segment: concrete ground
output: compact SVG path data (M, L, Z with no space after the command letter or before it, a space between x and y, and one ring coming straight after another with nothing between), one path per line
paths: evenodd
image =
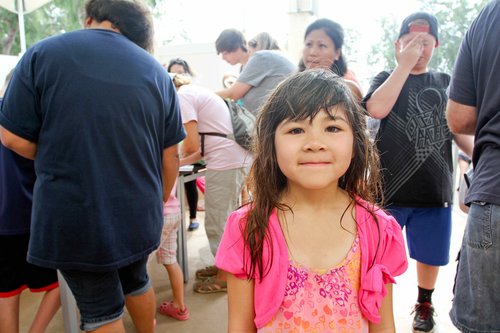
M194 293L192 289L195 270L204 267L213 263L213 258L210 252L202 223L199 229L193 232L188 232L189 281L185 286L186 303L190 311L190 320L183 322L177 321L171 318L157 314L157 332L180 333L203 332L214 333L227 332L227 298L226 293L220 293L205 295ZM467 216L454 207L453 218L453 229L450 255L451 259L449 264L441 269L433 299L437 315L435 319L437 323L435 333L451 333L458 332L451 323L448 313L451 307L452 293L456 264L454 260L459 249ZM412 318L411 312L416 299L417 292L415 262L410 260L409 269L405 274L397 279L397 284L394 288L394 310L397 332L412 332L411 326ZM171 291L169 282L164 268L157 264L153 255L149 263L150 275L156 292L158 305L162 300L171 299ZM33 317L41 296L24 291L21 299L21 332L26 332ZM64 332L64 328L61 311L59 311L48 328L47 333L57 333ZM135 332L129 316L125 314L124 321L128 332ZM199 216L200 222L203 222L204 213L200 212Z

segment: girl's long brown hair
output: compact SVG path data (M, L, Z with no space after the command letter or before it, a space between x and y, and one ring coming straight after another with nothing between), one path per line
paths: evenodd
M274 141L277 126L287 119L296 120L313 119L321 110L325 110L333 117L334 106L339 105L343 106L354 136L353 159L346 173L339 181L339 186L347 192L354 201L356 195L369 203L375 203L381 196L381 187L379 173L379 159L373 144L369 139L366 124L366 113L355 100L343 79L328 70L314 69L295 74L284 81L273 91L257 117L256 130L253 140L253 151L254 161L250 171L248 183L253 198L246 219L246 223L242 225L242 231L247 251L244 260L249 278L263 278L270 270L272 259L263 261L263 250L266 243L271 245L271 239L268 229L269 219L273 209L283 210L292 209L280 202L281 195L287 186L287 179L278 167ZM374 206L366 207L374 217ZM272 246L268 247L272 258Z

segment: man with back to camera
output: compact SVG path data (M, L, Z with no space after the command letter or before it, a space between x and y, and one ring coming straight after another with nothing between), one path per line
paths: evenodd
M146 269L148 255L158 247L162 228L162 201L167 199L178 173L177 143L185 138L174 88L165 70L148 52L152 49L153 26L149 11L140 0L89 0L85 3L86 17L84 29L45 39L31 47L20 60L8 89L0 112L1 138L4 145L25 157L35 159L37 178L34 189L31 239L28 254L28 261L34 264L60 270L74 295L81 314L81 330L99 332L124 332L122 318L125 304L138 332L154 332L155 298Z
M451 319L455 326L464 333L489 332L500 332L500 282L498 275L500 264L500 180L498 173L500 158L500 92L499 88L500 66L500 45L497 40L500 33L500 0L492 0L482 11L469 28L465 35L459 50L450 85L447 113L447 120L452 133L475 134L475 141L472 161L474 168L474 175L465 200L470 206L467 222L461 247L454 291L455 296L450 314Z

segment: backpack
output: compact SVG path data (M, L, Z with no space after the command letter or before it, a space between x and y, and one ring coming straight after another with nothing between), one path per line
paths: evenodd
M229 111L233 129L233 133L229 134L225 134L216 132L199 132L201 139L201 154L204 155L204 140L206 135L217 136L233 140L246 150L250 150L251 140L256 119L254 114L235 101L228 98L224 99Z

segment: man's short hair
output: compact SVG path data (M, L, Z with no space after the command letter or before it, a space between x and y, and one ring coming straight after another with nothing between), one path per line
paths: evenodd
M90 17L98 22L110 21L114 27L120 31L120 33L139 46L149 52L153 52L153 38L154 32L152 16L147 6L140 0L87 0L85 7L86 16Z
M224 52L233 52L240 48L245 52L248 51L247 47L247 43L243 33L235 29L224 29L220 34L215 43L217 54Z

